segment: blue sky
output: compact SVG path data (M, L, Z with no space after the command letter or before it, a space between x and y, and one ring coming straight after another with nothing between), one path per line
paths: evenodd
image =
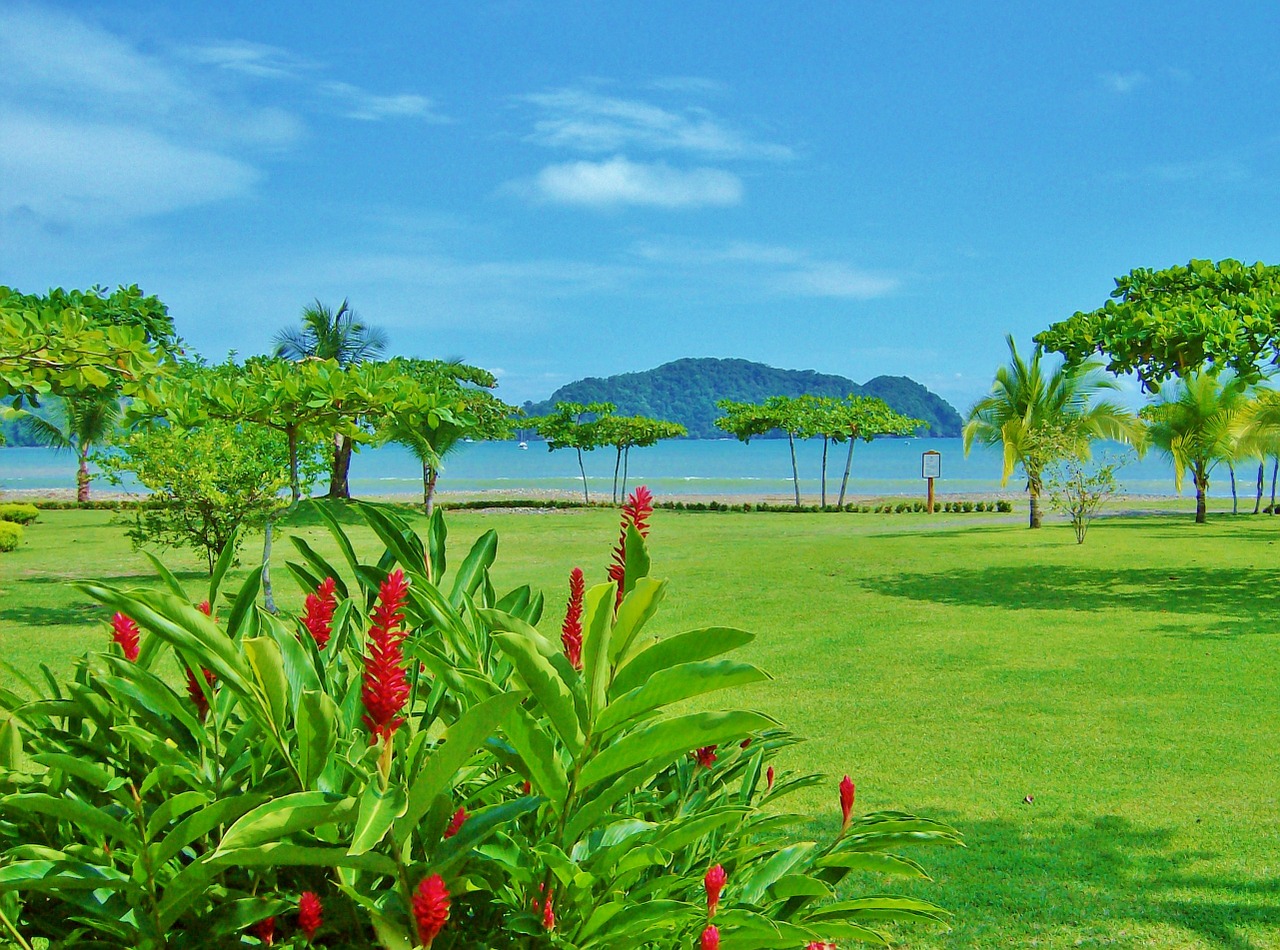
M865 378L884 373L913 375L963 409L985 391L1009 331L1023 341L1052 321L1103 302L1115 276L1137 266L1163 266L1198 257L1280 261L1276 189L1277 17L1262 4L1062 4L1044 12L1029 4L525 3L388 4L125 2L32 5L0 3L0 281L25 289L137 282L169 303L183 335L209 358L257 352L312 299L349 299L365 319L388 329L398 353L462 357L498 371L505 399L540 399L569 379L648 368L680 356L732 356Z

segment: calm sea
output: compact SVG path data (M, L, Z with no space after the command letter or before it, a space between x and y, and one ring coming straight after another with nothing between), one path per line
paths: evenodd
M759 440L746 445L733 440L668 441L652 448L632 450L628 486L645 484L658 495L788 495L791 491L790 459L786 440ZM884 439L856 445L849 491L856 495L919 495L923 490L920 453L929 448L942 453L942 478L936 485L940 493L985 493L999 490L1000 452L976 447L966 459L959 439ZM548 452L544 443L532 442L524 451L514 442L464 444L448 458L438 486L443 491L572 492L582 488L576 458L571 450ZM355 496L418 495L421 491L421 467L403 447L390 445L357 453L353 460L350 485ZM0 448L0 490L74 488L74 457L39 448ZM1143 460L1130 462L1120 473L1125 491L1133 494L1174 495L1172 468L1153 453ZM814 440L796 446L805 503L817 502L822 442ZM609 497L613 478L614 452L602 450L584 455L592 497ZM844 447L833 446L828 462L828 498L838 493L845 457ZM1242 464L1238 473L1241 495L1250 495L1258 469ZM1211 484L1211 495L1230 495L1227 470L1220 466ZM1015 474L1007 487L1015 491L1024 487Z

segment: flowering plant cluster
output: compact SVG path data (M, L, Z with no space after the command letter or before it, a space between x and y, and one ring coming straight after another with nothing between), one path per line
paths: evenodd
M561 635L542 634L544 599L526 586L499 595L490 578L498 537L488 531L450 571L443 515L432 517L424 539L382 507L358 506L385 550L365 563L329 509L318 507L343 558L336 566L298 537L288 567L307 597L300 617L277 616L257 606L260 575L254 571L237 592L222 590L230 553L214 569L207 602L196 607L161 564L162 590L85 586L105 607L104 652L84 656L69 684L39 683L15 669L16 689L0 689L0 931L26 945L36 936L59 946L155 950L248 946L461 950L465 948L799 948L887 942L886 922L945 919L942 909L917 899L848 896L857 871L923 877L921 866L894 851L922 843L959 844L959 834L940 822L896 812L855 815L853 782L787 774L771 762L794 738L762 712L708 709L706 695L767 679L757 667L727 656L753 638L739 629L716 627L658 638L652 624L667 585L649 576L650 498L641 491L629 498L613 560L593 587L582 569L571 572L566 610L546 619ZM831 790L830 832L825 842L798 839L780 805L788 794L819 784Z

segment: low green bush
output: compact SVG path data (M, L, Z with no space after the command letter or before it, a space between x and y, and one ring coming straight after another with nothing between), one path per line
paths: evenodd
M21 503L0 504L0 522L9 522L21 525L27 525L36 521L39 516L39 510L34 505Z
M16 523L7 521L0 521L0 552L10 552L16 549L20 543L24 534L22 526Z

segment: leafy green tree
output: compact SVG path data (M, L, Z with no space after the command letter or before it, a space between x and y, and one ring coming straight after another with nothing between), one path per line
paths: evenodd
M388 339L384 331L363 323L345 298L336 311L317 300L303 309L300 326L283 328L276 336L273 353L277 357L298 361L309 359L332 360L342 368L381 358L388 346ZM335 433L329 492L329 498L349 498L349 471L354 442L347 434Z
M209 422L189 430L168 426L141 426L116 442L112 450L95 459L116 485L129 474L151 491L148 500L136 510L128 534L136 547L151 544L192 548L204 556L211 574L221 552L229 546L237 549L246 528L260 528L287 503L280 495L289 485L290 462L287 442L280 433L251 423ZM311 442L304 453L303 470L319 475L323 468L320 442Z
M60 421L25 410L9 410L30 437L38 444L58 450L72 450L77 458L77 501L82 504L90 501L90 484L89 457L92 450L106 442L118 427L123 413L119 396L110 388L104 389L89 389L77 394L62 397L61 404Z
M1089 527L1100 509L1120 491L1115 475L1124 462L1117 460L1106 460L1091 466L1079 455L1068 453L1051 466L1046 483L1050 504L1069 517L1078 543L1083 545Z
M678 438L687 435L685 427L679 424L641 416L627 416L607 415L597 421L597 434L601 445L613 446L616 453L612 500L615 505L626 493L630 449L650 447L665 439ZM621 493L619 489L619 474L621 470Z
M1230 460L1237 451L1237 433L1251 419L1266 419L1266 411L1250 411L1247 381L1227 373L1189 372L1172 386L1162 389L1160 399L1143 410L1149 442L1173 463L1176 489L1180 492L1187 471L1191 473L1196 491L1196 523L1206 523L1207 493L1211 472L1218 463Z
M724 415L715 421L717 426L744 442L776 430L788 436L796 507L802 505L795 445L796 438L807 438L816 434L813 406L817 397L807 396L794 397L784 396L772 396L757 404L720 400L717 405Z
M1229 370L1248 383L1260 379L1264 362L1275 364L1280 356L1280 267L1259 262L1249 265L1230 259L1221 261L1193 260L1186 265L1159 270L1140 268L1116 279L1111 298L1095 311L1078 312L1037 335L1035 342L1075 363L1097 353L1108 358L1107 368L1117 374L1135 372L1152 392L1173 375L1180 377L1209 368Z
M843 507L852 464L855 443L859 440L869 442L880 436L894 435L905 436L912 435L928 424L919 419L911 418L895 411L884 400L874 397L851 394L842 400L833 400L826 406L823 424L824 431L836 443L848 441L848 449L837 506ZM825 469L824 465L824 490L825 486Z
M1026 476L1030 502L1030 528L1040 528L1043 519L1040 504L1045 469L1066 452L1087 458L1092 440L1111 439L1142 447L1144 430L1136 416L1114 403L1096 400L1101 393L1118 388L1114 379L1107 376L1096 362L1064 363L1050 369L1043 364L1043 350L1037 345L1030 362L1022 358L1011 335L1006 338L1011 361L997 370L991 393L972 407L963 431L964 449L967 455L974 442L1003 448L1002 484L1021 466Z
M541 437L546 440L549 452L569 447L575 450L583 483L584 499L589 504L589 490L582 452L595 450L603 445L601 420L613 414L615 407L609 402L582 403L556 403L552 413L529 421Z

